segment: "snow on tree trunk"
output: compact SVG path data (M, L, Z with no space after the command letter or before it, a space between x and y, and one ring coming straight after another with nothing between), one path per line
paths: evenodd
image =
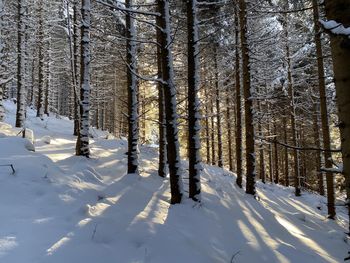
M232 171L233 171L233 162L232 143L232 135L231 116L231 100L232 102L231 92L233 92L232 87L233 86L229 86L227 87L226 98L226 120L227 138L228 158L229 166L229 170Z
M220 106L220 96L219 77L218 56L218 44L215 44L214 51L214 56L215 80L215 90L216 94L215 99L216 110L217 128L218 148L218 165L219 167L223 167L223 162L222 135L221 119Z
M37 110L37 114L36 116L42 119L43 119L44 109L44 57L43 50L44 46L43 39L44 35L43 28L43 0L39 0L39 20L38 37L39 41L38 42L38 49L39 47L38 55L39 59L38 68L38 95Z
M24 38L25 30L25 19L26 11L25 0L18 0L17 5L17 20L18 18L17 27L17 85L17 103L16 118L16 122L15 127L24 127L25 117L26 104L25 99L26 95L25 78L25 36Z
M189 0L187 3L187 11L188 47L188 142L189 164L189 197L196 201L200 201L200 195L201 189L200 185L201 165L201 159L200 150L201 146L200 141L200 134L201 128L200 123L201 119L200 110L200 104L198 96L199 86L199 54L197 8L197 0Z
M249 59L249 53L247 39L247 17L246 4L245 0L240 0L239 3L240 10L239 15L240 20L241 36L242 58L243 82L244 99L245 101L244 105L245 107L245 128L246 132L245 136L246 154L246 193L249 194L255 195L255 155L254 138L253 115L253 106L251 88L250 72Z
M160 15L160 22L162 30L161 39L162 64L163 76L163 85L165 98L166 120L167 150L167 154L169 167L171 194L171 204L181 203L182 195L182 187L181 168L179 148L178 131L178 118L176 108L177 103L176 98L176 91L174 81L173 59L171 49L172 42L170 24L170 19L169 0L158 0L158 8Z
M283 25L285 41L286 41L285 47L286 51L287 69L288 86L289 106L289 110L291 125L292 141L293 147L297 147L297 141L296 118L296 113L295 104L294 91L292 75L290 47L289 46L288 20L287 14L284 14ZM297 149L293 149L294 169L294 179L295 195L300 197L301 193L300 179L299 160L299 152Z
M137 49L135 40L136 36L135 20L130 12L126 12L126 35L127 41L126 45L127 51L127 69L128 103L128 171L126 171L130 174L138 173L138 150L139 128L138 103L138 89L137 78L135 74L137 71L137 64L136 57ZM132 8L133 2L132 0L126 0L126 8L128 9Z
M162 82L158 81L157 85L158 87L158 104L159 136L159 160L158 175L161 177L166 177L167 158L166 153L167 149L166 134L166 124L165 107L164 88ZM162 79L162 58L161 49L159 45L157 47L157 58L158 76L158 80ZM156 19L157 27L157 44L161 43L161 32L160 28L161 24L160 18L158 15Z
M81 73L80 90L81 94L80 111L80 127L76 147L76 155L79 155L89 157L90 153L89 148L89 130L90 122L89 118L90 102L90 97L89 99L90 91L90 51L90 14L91 4L90 0L82 0L82 7L81 12L82 16L81 33Z
M321 117L322 131L323 145L323 149L330 150L331 146L329 125L327 103L326 90L324 70L323 56L320 32L318 3L317 0L313 0L314 33L314 39L316 46L317 65L318 73L318 80L320 101ZM334 185L334 177L332 173L328 172L326 173L327 195L327 199L328 217L334 219L336 212L334 204L335 200ZM330 151L324 151L325 168L327 169L332 168L332 155Z
M3 23L4 7L3 0L0 0L0 121L1 123L4 119L5 115L5 111L3 105L3 96L4 88L5 74L4 55L3 51L4 51L3 31Z
M331 33L331 46L335 79L334 79L336 88L339 120L339 126L341 137L341 144L343 163L343 174L345 177L345 190L346 188L349 210L349 218L350 216L350 153L350 87L350 40L349 36L336 34ZM343 25L343 27L350 28L350 7L349 0L326 0L325 5L326 15L328 20L333 20Z
M77 0L73 2L73 49L74 56L73 54L74 63L73 67L74 71L74 78L75 86L73 91L74 101L74 128L73 135L78 135L79 131L79 96L80 98L79 90L76 88L79 86L78 65L78 12L78 5Z
M235 78L236 100L236 127L235 136L236 142L235 140L236 146L235 144L236 150L236 172L237 176L236 183L242 189L242 124L241 93L241 89L240 66L239 43L240 34L239 29L239 8L236 4L235 9L235 51L236 55L235 64Z

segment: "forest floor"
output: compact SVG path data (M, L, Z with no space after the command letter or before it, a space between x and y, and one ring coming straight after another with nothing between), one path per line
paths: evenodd
M16 171L12 176L10 167L0 167L0 263L137 263L217 263L292 262L301 263L342 262L349 248L345 234L347 224L345 208L339 207L336 221L326 219L326 199L316 194L306 193L297 198L293 195L293 189L275 185L257 183L258 198L247 195L235 185L235 175L218 167L204 165L202 180L202 204L198 205L184 197L184 203L170 207L169 180L157 177L157 147L141 146L141 171L139 176L126 174L126 161L127 141L117 140L98 130L92 130L91 148L92 158L88 159L74 156L75 139L72 135L72 122L65 118L47 117L42 121L35 117L34 110L28 110L27 127L34 131L36 152L28 151L28 142L15 136L19 131L0 122L0 164L13 164ZM14 125L15 105L6 101L7 124ZM184 186L187 190L186 172L184 168ZM183 161L183 168L188 164Z

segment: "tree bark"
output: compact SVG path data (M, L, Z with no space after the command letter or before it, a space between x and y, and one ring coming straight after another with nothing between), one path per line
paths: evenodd
M167 144L167 155L169 167L171 194L171 204L181 203L183 193L182 192L181 166L180 159L178 133L178 118L176 110L176 91L174 81L174 77L173 60L171 50L171 43L172 45L170 22L169 0L157 0L160 15L160 22L162 30L161 39L162 68L163 74L163 83L165 99L166 126Z
M239 8L236 4L235 9L235 51L236 55L235 60L235 78L236 100L236 129L235 133L236 159L236 172L237 176L236 183L242 189L242 115L241 92L241 87L240 66L239 41L240 37L239 18Z
M89 118L90 102L90 62L91 58L90 49L90 25L91 19L90 14L91 4L90 0L82 0L82 5L81 12L82 16L81 31L81 65L80 67L81 71L80 78L81 76L80 85L80 123L79 125L80 129L78 135L76 147L76 155L88 157L90 156L89 143L89 132L90 122Z
M318 73L318 79L320 100L321 118L322 129L323 147L326 151L324 151L325 168L332 168L332 155L330 151L327 151L331 148L328 116L327 101L325 80L324 71L323 55L321 41L321 32L319 22L318 0L313 0L313 7L314 29L314 39L316 46L317 65ZM326 172L327 195L327 199L328 217L334 219L336 214L335 206L334 181L334 177L332 173Z
M126 12L126 42L127 54L126 58L127 66L127 74L128 108L128 171L127 169L128 174L138 174L138 149L139 131L138 100L138 88L137 79L135 73L137 72L136 49L136 31L134 18L130 12ZM133 2L132 0L126 0L126 9L131 9Z
M25 24L24 20L26 15L25 0L18 0L17 11L18 18L17 27L17 84L17 99L16 122L16 127L24 127L25 117L25 112L26 108L25 97L26 89L24 80L25 78L24 74L25 70L25 55L24 57L25 39L24 35L25 29Z
M39 58L38 67L38 92L37 111L36 116L43 120L44 110L44 56L43 52L44 44L43 40L44 36L43 27L43 4L42 0L40 0L38 4L39 4L39 17L38 38L38 60Z
M246 163L246 193L249 194L255 195L255 152L254 137L253 114L253 105L251 87L250 73L249 58L249 53L247 35L247 17L246 4L245 0L240 0L239 3L240 10L239 15L240 20L241 36L242 60L243 82L244 99L245 113L245 129Z
M349 218L350 216L350 204L349 200L350 196L350 113L350 70L350 41L349 36L331 34L331 45L334 73L335 78L334 79L336 88L339 120L339 126L341 138L343 165L343 173L345 177L345 187L347 194L347 203L349 207ZM340 23L346 28L350 27L350 0L326 0L325 5L326 15L328 20L334 20L339 23Z
M200 105L198 96L199 88L199 53L198 32L197 9L197 0L187 0L187 18L188 46L188 141L189 163L189 197L195 201L200 201L200 194L201 190L200 186L201 164L201 157L200 150L201 146L200 141L200 135L201 127L200 123L201 119L200 112Z
M167 150L166 131L166 124L165 107L164 88L162 82L158 81L157 85L158 89L158 110L159 132L159 160L158 175L163 178L166 177L167 158L166 154ZM157 51L157 59L158 75L158 79L161 80L162 78L162 57L161 49L159 45L161 42L161 33L160 29L161 25L160 17L156 17L156 22L158 27L157 30L157 44L158 42Z

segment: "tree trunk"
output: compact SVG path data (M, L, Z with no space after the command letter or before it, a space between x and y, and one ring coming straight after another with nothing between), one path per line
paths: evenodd
M157 84L158 88L158 103L159 113L158 117L159 123L159 160L158 175L163 178L166 177L167 158L166 154L167 150L166 133L166 124L165 107L164 88L162 82L159 80ZM158 79L161 80L162 78L162 58L161 49L158 44L157 49L157 59L158 75ZM157 27L158 25L157 32L157 43L160 44L161 42L161 33L160 28L161 24L160 17L157 17Z
M276 140L274 144L274 159L275 163L274 172L275 172L274 177L274 183L277 184L279 183L279 166L278 146L276 141L278 140L277 130L276 121L274 123L274 128L275 140Z
M288 148L286 147L284 147L284 170L285 186L288 187L289 185L289 159ZM288 142L288 134L287 121L286 116L283 116L283 122L284 138L284 142L287 146Z
M245 0L240 0L239 3L240 10L239 14L240 22L241 36L242 58L243 83L245 114L245 126L246 162L246 193L249 194L255 195L255 151L254 140L253 113L253 105L251 89L250 71L249 58L249 54L247 36L247 17L246 4Z
M201 127L200 122L201 118L199 109L200 105L198 96L199 88L199 53L198 32L197 9L197 0L187 0L187 18L188 46L188 141L189 163L189 197L196 201L200 201L200 194L201 190L200 186L201 164L201 157L200 150L201 146L200 141L200 135Z
M130 12L126 12L126 42L127 54L126 58L127 66L128 105L128 170L128 174L134 174L138 173L138 146L139 132L138 99L138 88L137 79L135 73L137 72L136 49L136 31L134 18ZM131 9L133 4L133 0L126 0L126 8Z
M262 142L259 146L260 147L259 154L259 165L260 167L259 171L260 175L259 176L263 184L264 183L265 185L266 179L265 164L264 151L264 147ZM262 137L264 136L263 131L262 122L261 118L258 123L258 128L259 136ZM257 102L258 112L261 113L262 111L261 102L259 101Z
M292 141L293 146L298 147L297 143L296 116L295 104L294 95L294 89L292 81L291 63L289 43L288 25L287 14L284 14L284 21L283 25L284 29L286 45L286 55L288 71L287 73L288 77L288 92L290 103L290 107L289 107L291 123ZM301 193L299 167L299 153L297 149L293 149L294 167L294 179L295 195L300 197Z
M216 123L218 143L218 165L219 167L223 167L223 160L222 139L222 134L221 119L220 98L219 76L218 59L218 48L217 44L213 44L215 45L214 50L214 56L215 80L215 87L216 95L215 99L216 111L216 117L217 121Z
M210 99L210 103L211 123L211 130L210 128L211 136L211 152L212 156L211 159L211 163L212 165L216 165L216 158L215 141L215 123L214 118L215 118L214 114L214 110L213 99Z
M322 129L323 147L326 151L324 151L325 168L332 168L332 155L330 151L327 151L331 148L330 141L330 136L328 116L327 101L325 80L324 71L323 55L321 43L321 32L319 22L318 0L313 0L314 33L314 38L316 46L317 65L318 73L318 79L320 100L321 118ZM326 172L327 195L327 199L328 217L334 219L336 213L334 204L335 200L334 187L334 177L332 173Z
M81 31L81 69L80 94L80 123L79 125L80 129L78 135L76 147L76 155L88 157L90 156L89 143L89 130L90 122L89 118L90 98L90 62L91 58L90 49L90 12L91 4L90 0L82 0L82 7L81 12L82 16Z
M227 140L228 156L229 170L232 171L233 171L233 161L232 142L232 134L231 115L231 104L232 98L230 93L231 91L231 90L228 86L226 96L226 122L227 128L226 126L227 132Z
M80 121L79 120L79 101L80 93L78 88L79 84L78 69L78 7L77 0L74 0L73 5L73 53L74 53L73 57L74 63L73 62L74 76L73 75L75 86L73 84L74 104L74 126L73 135L77 136L79 132L80 127L79 126Z
M236 159L236 171L237 177L236 182L239 187L242 188L242 121L241 88L240 68L239 41L240 36L239 21L239 7L235 4L235 51L236 55L235 60L235 78L236 100L236 129L235 133Z
M350 204L349 200L350 196L350 113L350 70L350 40L348 36L331 34L331 46L335 77L334 79L336 88L338 109L339 122L339 126L341 137L343 165L343 173L345 177L345 187L347 194L347 203L349 207L349 218L350 216ZM350 0L325 0L326 15L328 20L334 20L339 23L340 23L346 28L350 27Z
M38 60L39 58L38 67L38 92L37 111L36 116L43 120L44 110L44 52L43 50L44 46L43 37L44 39L43 24L43 4L42 0L40 0L39 3L39 15L38 36Z
M169 0L158 0L158 10L161 15L160 22L162 30L161 33L161 45L163 80L163 84L165 101L166 125L167 147L167 154L169 167L171 194L171 204L181 203L182 195L182 188L181 169L178 134L178 118L176 110L176 91L174 83L174 77L173 60L171 50L172 39L171 36L170 19Z
M26 12L25 5L25 0L18 0L17 13L18 17L17 30L18 37L17 35L17 99L16 122L16 127L24 127L25 117L25 112L26 108L25 97L26 90L24 81L25 77L24 75L25 69L25 55L24 57L25 40L24 36L25 30L25 26L24 17Z
M5 116L5 110L3 105L4 85L3 81L5 80L5 74L4 55L4 45L3 32L3 27L4 5L3 0L0 0L0 122L2 122L4 120Z
M315 171L317 176L318 182L318 188L319 194L323 196L325 195L324 188L323 178L323 174L321 170L321 151L316 151L315 154ZM313 125L314 127L314 137L315 147L317 148L321 148L320 137L319 130L317 104L318 103L314 103Z
M211 163L210 150L210 133L209 128L210 130L209 123L209 111L208 102L206 102L205 105L205 125L206 129L205 130L206 148L206 160L207 164L209 164ZM205 96L206 100L208 97L207 86L204 87Z

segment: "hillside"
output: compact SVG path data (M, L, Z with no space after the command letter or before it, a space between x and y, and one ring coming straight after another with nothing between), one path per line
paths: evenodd
M28 110L27 127L33 130L35 138L35 152L27 150L28 141L15 136L19 132L3 124L0 128L0 164L13 164L16 172L13 176L9 167L0 167L0 263L60 263L64 262L105 263L159 263L270 262L292 262L299 263L342 262L349 248L344 232L346 231L346 212L339 207L337 221L326 220L326 198L310 193L303 193L302 197L294 198L293 189L269 184L257 183L258 199L247 195L235 185L235 175L217 167L204 165L202 177L202 202L200 206L187 199L182 204L169 207L169 182L157 176L157 150L150 146L141 146L141 172L139 176L126 174L126 158L127 144L125 140L118 140L101 131L90 130L94 137L91 141L92 158L88 159L74 156L75 138L71 135L73 128L72 122L65 118L47 117L42 121L35 117L34 111ZM8 101L5 104L8 124L14 125L15 105ZM186 189L186 174L183 180Z

